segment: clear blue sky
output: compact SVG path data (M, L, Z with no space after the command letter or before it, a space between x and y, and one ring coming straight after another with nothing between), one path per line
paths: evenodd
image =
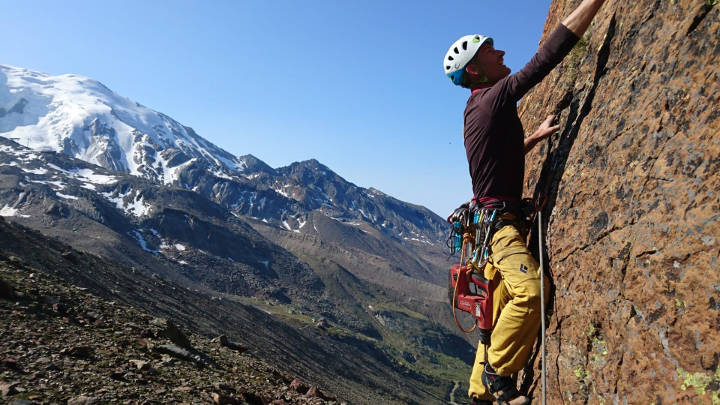
M426 206L442 216L473 196L462 141L462 113L469 92L453 86L442 72L442 59L449 45L461 35L477 33L493 36L497 48L506 50L505 63L515 72L536 52L550 0L440 2L436 1L295 1L199 1L122 0L112 1L0 1L0 63L54 74L75 73L95 78L120 94L174 118L217 145L237 155L252 154L274 167L314 157L348 180L363 187L373 187L405 201Z

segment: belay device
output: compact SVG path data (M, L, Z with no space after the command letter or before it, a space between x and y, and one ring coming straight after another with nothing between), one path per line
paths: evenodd
M473 203L464 204L453 212L447 220L454 227L447 243L453 253L460 251L461 255L460 263L450 267L449 287L448 294L456 323L463 332L470 333L477 327L480 333L480 341L485 345L489 344L493 324L492 313L492 307L494 284L484 277L483 270L488 259L489 253L488 245L497 215L505 207L487 207L479 208ZM466 331L460 324L457 318L456 309L472 314L476 321L472 328Z
M478 274L474 273L472 266L461 267L458 263L450 268L450 291L452 291L451 304L453 307L472 314L476 320L476 325L471 330L465 330L458 324L461 330L469 334L477 326L480 334L480 341L487 345L492 329L493 322L492 317L492 291L490 281ZM456 315L455 319L457 323Z

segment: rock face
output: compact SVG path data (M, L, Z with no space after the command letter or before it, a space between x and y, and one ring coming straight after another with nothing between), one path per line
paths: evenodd
M547 196L544 220L547 266L554 284L548 328L548 403L717 403L720 384L720 268L717 261L720 254L720 103L720 7L717 1L659 1L647 2L607 1L585 36L559 67L520 102L521 117L529 133L550 113L560 113L561 132L527 156L525 194ZM545 29L545 37L579 3L575 0L552 1Z

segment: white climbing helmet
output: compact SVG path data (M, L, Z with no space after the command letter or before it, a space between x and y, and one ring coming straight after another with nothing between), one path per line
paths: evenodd
M464 69L473 58L480 47L486 42L493 45L493 39L479 34L467 35L462 37L452 44L445 56L443 63L445 73L455 85L461 85L463 80Z

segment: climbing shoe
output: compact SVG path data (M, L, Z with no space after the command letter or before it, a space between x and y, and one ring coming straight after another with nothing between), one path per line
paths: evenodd
M498 375L488 362L486 364L482 376L482 382L487 387L489 392L496 398L498 404L503 405L529 405L531 401L530 398L520 394L517 389L515 383L512 378Z
M471 401L470 405L493 405L493 402L489 400L485 400L477 399L473 398L472 403Z

